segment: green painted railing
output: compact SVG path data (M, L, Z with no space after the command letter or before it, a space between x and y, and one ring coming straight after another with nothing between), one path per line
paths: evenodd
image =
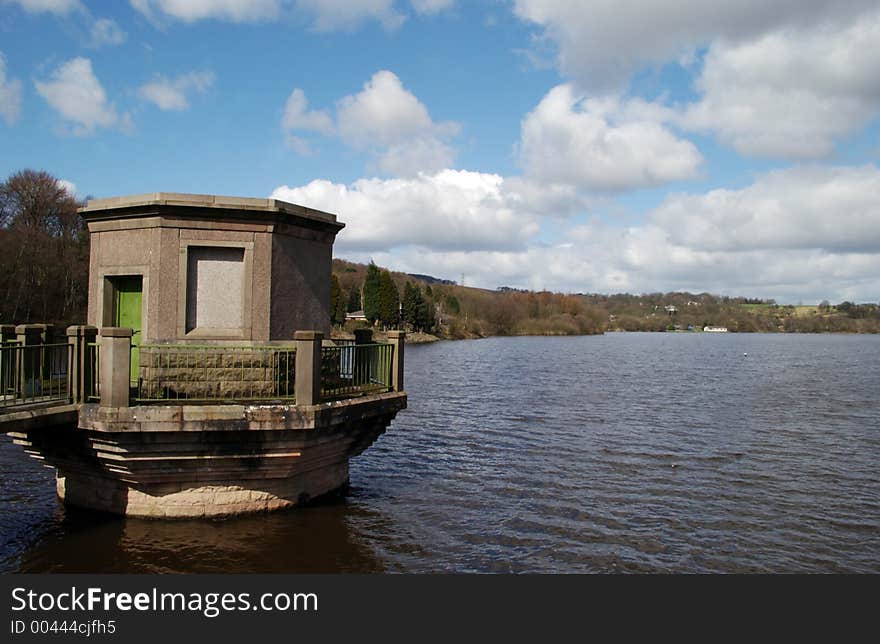
M391 391L391 372L393 353L393 345L374 343L372 344L347 344L323 347L321 353L321 399L332 400L388 391Z
M139 347L139 374L134 400L139 403L179 401L224 403L280 400L288 402L295 400L295 347L285 346L177 345L145 344Z
M33 345L25 346L16 342L5 342L0 345L0 408L4 408L45 402L70 401L69 367L72 347L66 343Z

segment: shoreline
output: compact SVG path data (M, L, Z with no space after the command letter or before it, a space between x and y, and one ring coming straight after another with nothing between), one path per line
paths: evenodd
M474 334L461 337L447 337L424 333L408 333L404 342L413 345L452 341L475 340L501 337L505 338L528 337L574 337L597 336L620 333L651 334L727 335L745 335L749 334L770 335L830 335L863 336L880 335L880 332L840 331L818 331L814 332L798 331L729 331L722 333L716 333L701 331L676 330L672 331L634 330L618 329L605 329L597 333L581 333L577 334L563 333L532 333L526 334L480 335ZM345 339L354 339L352 333L333 331L330 340ZM385 331L375 331L374 340L383 342L388 339Z

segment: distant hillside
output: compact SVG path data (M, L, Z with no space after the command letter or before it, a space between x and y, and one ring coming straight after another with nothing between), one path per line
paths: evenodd
M429 284L452 285L457 285L457 282L449 280L438 278L432 276L420 274L414 274L410 273L408 275L416 280Z
M640 294L587 294L567 295L543 291L538 292L502 287L494 291L464 286L428 275L391 272L391 276L402 298L408 281L419 288L436 313L435 334L441 337L458 338L498 335L564 335L600 333L606 330L637 331L700 331L705 325L726 327L732 332L813 332L880 333L880 305L873 303L858 304L849 302L832 305L827 302L812 306L779 305L771 300L679 292ZM366 265L334 258L333 271L339 281L343 297L347 298L352 290L361 291L366 273Z
M407 282L418 287L434 313L435 323L431 331L440 337L453 338L483 337L497 335L565 335L602 333L606 324L602 312L587 306L580 296L547 293L517 292L500 292L458 285L451 280L441 280L428 276L391 272L391 276L403 300ZM333 259L333 273L337 276L344 301L349 301L353 290L359 292L363 286L368 266L339 259Z
M650 331L701 329L705 326L724 326L732 332L787 332L816 333L825 332L880 333L880 307L876 304L857 304L846 302L833 306L826 302L813 306L780 305L771 300L737 297L726 297L703 293L672 292L636 295L624 294L606 295L592 294L583 296L587 306L603 311L607 317L609 330Z

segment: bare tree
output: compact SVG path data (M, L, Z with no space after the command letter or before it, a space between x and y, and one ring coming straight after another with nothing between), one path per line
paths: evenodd
M48 322L64 324L84 321L87 290L88 253L88 235L76 210L81 204L56 179L46 172L27 169L13 174L0 184L0 292L4 296L0 306L0 319L4 322Z

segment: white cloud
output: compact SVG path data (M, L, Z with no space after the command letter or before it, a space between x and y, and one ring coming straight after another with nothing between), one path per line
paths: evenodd
M456 279L463 273L469 285L493 288L503 285L574 292L645 292L683 290L775 298L783 302L832 300L880 301L880 168L870 165L861 167L812 166L769 172L741 190L717 190L702 194L670 196L640 223L626 226L612 225L596 219L587 224L554 221L564 225L556 236L538 232L548 224L538 187L493 175L450 170L413 179L360 180L348 187L319 180L302 187L275 189L273 197L337 213L348 226L340 235L335 254L357 260L373 259L394 269ZM562 214L580 211L589 206L570 193L558 192L553 196Z
M408 179L361 179L349 186L318 180L301 187L280 186L272 193L272 197L299 204L341 214L349 226L339 235L337 246L342 252L364 252L379 251L397 246L416 245L428 246L434 249L520 249L538 230L536 216L510 198L503 178L497 175L455 170L445 170L431 175L424 174Z
M308 102L302 89L296 87L287 98L281 122L282 130L303 130L321 133L327 135L332 135L335 129L331 117L323 110L308 110Z
M214 19L238 23L274 20L280 16L281 0L130 0L131 6L149 18L152 18L159 14L188 23L206 19Z
M213 85L215 78L214 73L209 71L184 73L172 79L159 75L151 82L138 87L138 96L145 100L154 104L164 111L172 110L179 111L188 109L190 105L187 95L193 93L204 93Z
M35 81L36 90L62 118L73 125L72 133L79 136L90 135L99 127L106 128L118 127L124 130L131 128L130 117L126 114L121 117L117 114L114 104L108 102L105 90L92 71L92 65L89 59L78 57L64 63L53 71L48 81Z
M50 13L58 15L66 15L72 12L83 10L83 6L79 0L7 0L7 2L19 5L21 8L30 13Z
M880 11L844 26L823 26L809 30L778 31L744 43L716 42L708 50L697 86L702 94L701 100L685 109L682 122L686 127L717 132L719 139L743 154L813 160L832 153L834 139L861 127L880 110Z
M455 0L409 0L413 8L417 13L427 15L435 14L451 8L455 4Z
M16 122L20 114L21 106L21 82L17 79L6 77L6 57L0 52L0 114L7 125L11 125Z
M760 177L749 187L739 190L715 190L703 195L671 195L651 214L650 221L665 231L671 243L697 250L735 252L754 250L814 249L831 252L880 253L880 172L875 166L832 168L816 166L772 171Z
M377 20L385 29L392 30L398 28L405 20L404 16L395 10L393 0L296 0L296 7L314 17L314 28L320 31L345 30L353 29L366 20Z
M352 145L394 145L412 137L427 134L446 135L458 132L458 125L453 123L434 124L425 105L403 86L399 78L391 71L383 70L374 74L359 93L341 99L336 107L340 136Z
M423 103L403 86L399 78L391 71L383 70L374 74L359 93L345 97L337 102L337 128L339 136L346 144L358 149L370 150L376 155L379 168L386 172L401 175L414 175L420 172L434 172L452 164L455 154L446 141L459 132L460 126L453 122L434 123Z
M673 61L719 38L725 38L733 42L745 41L781 29L820 25L846 24L855 17L877 9L877 0L850 0L831 4L825 0L744 0L722 3L699 0L670 0L664 3L653 0L594 0L588 3L565 0L514 0L514 11L521 19L538 25L545 37L553 41L558 49L558 63L563 72L585 87L604 90L618 90L626 84L631 73L643 64Z
M329 114L323 110L309 110L306 96L300 88L295 88L287 99L281 121L281 127L284 137L285 145L300 155L306 156L312 154L312 149L308 142L300 136L294 134L295 131L302 132L316 132L328 136L335 134L335 126Z
M676 136L659 122L668 110L642 102L621 103L613 99L595 100L576 95L572 85L555 86L542 100L536 108L523 119L519 156L526 176L543 181L569 184L595 190L618 190L651 186L694 177L702 161L701 155L693 144Z
M149 19L168 18L189 23L209 19L240 23L275 21L279 19L288 11L295 10L311 20L314 28L319 31L349 30L368 20L376 20L385 28L390 30L399 27L405 20L404 16L395 10L393 0L129 0L131 6Z
M325 110L308 110L308 102L303 91L296 87L288 97L281 123L287 145L302 153L308 153L310 146L295 132L315 132L327 135L335 135L347 145L355 149L368 152L375 157L376 166L381 172L399 176L414 176L421 172L432 173L452 165L455 154L448 142L459 130L460 126L453 122L434 122L424 104L403 86L399 78L391 71L383 70L373 75L359 93L337 100L335 122Z
M120 28L118 24L111 19L106 19L102 18L94 21L91 28L89 46L95 48L99 48L103 46L113 46L121 44L126 40L127 36L126 32Z

